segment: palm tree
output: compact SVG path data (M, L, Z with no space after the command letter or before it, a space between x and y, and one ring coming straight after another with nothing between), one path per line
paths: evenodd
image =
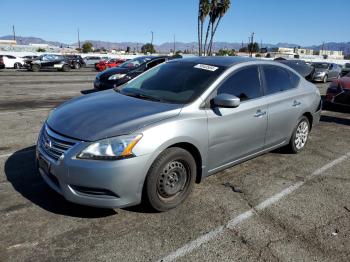
M203 28L204 22L209 13L210 9L210 5L209 0L199 0L199 4L198 23L198 38L199 56L203 55L202 54L203 36Z
M209 32L215 21L217 16L216 17L216 12L218 0L211 0L210 4L209 17L209 21L206 34L205 41L203 48L204 54L207 55L206 49L207 45L208 38L209 36Z
M208 47L207 54L210 55L212 54L212 50L213 40L214 36L222 18L227 12L230 7L231 3L231 1L229 0L222 0L217 4L215 12L216 18L214 21L217 19L217 22L214 28L214 23L212 25L211 38Z

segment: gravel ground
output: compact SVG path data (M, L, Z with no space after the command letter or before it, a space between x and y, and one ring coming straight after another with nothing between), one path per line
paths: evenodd
M68 99L80 95L81 90L92 88L92 81L96 73L91 68L68 72L32 72L9 70L0 70L0 164L1 168L0 183L0 261L155 261L159 260L170 261L174 259L180 261L350 261L350 115L348 109L338 108L323 111L320 124L313 129L306 149L298 155L287 154L280 150L269 153L209 177L196 187L189 200L176 209L166 213L154 213L142 206L124 209L106 210L75 205L66 201L47 186L39 176L34 167L34 152L37 135L51 108ZM327 85L319 83L320 90L323 95Z

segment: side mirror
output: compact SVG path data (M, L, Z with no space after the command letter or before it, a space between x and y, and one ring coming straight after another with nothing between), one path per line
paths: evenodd
M235 108L239 106L240 104L240 98L237 97L233 95L223 93L218 95L212 99L212 103L214 106L226 108Z

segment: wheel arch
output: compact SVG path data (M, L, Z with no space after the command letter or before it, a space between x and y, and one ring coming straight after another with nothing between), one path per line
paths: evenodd
M181 148L189 152L194 158L196 163L197 171L195 183L200 183L202 179L202 158L201 154L199 150L196 146L191 143L187 142L181 142L170 145L166 148L170 148L175 147Z
M313 117L311 113L310 112L306 112L301 116L305 116L308 120L310 125L310 131L312 129L313 123Z

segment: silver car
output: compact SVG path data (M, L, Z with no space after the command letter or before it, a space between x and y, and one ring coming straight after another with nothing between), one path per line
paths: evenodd
M143 200L159 211L165 211L177 206L187 198L193 188L195 182L199 183L204 178L232 166L277 148L286 146L293 153L299 153L305 146L311 129L319 120L321 108L321 101L318 89L290 68L280 63L235 57L195 57L178 60L173 60L152 68L119 88L79 97L65 103L51 112L39 135L36 157L40 173L47 184L70 201L85 205L108 208L124 207L138 204Z
M317 63L313 63L312 65L314 68L314 72L311 78L311 80L316 81L321 81L325 83L333 79L336 79L340 77L341 75L341 70L342 70L340 66L336 64L332 63L324 63L319 62Z

